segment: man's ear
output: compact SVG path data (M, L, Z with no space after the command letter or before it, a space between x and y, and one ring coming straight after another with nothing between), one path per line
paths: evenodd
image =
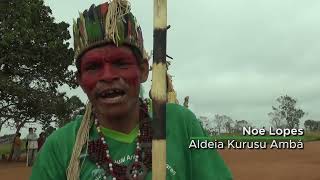
M149 72L149 64L147 59L143 59L142 63L140 65L141 77L140 81L142 82L140 83L144 83L148 78Z

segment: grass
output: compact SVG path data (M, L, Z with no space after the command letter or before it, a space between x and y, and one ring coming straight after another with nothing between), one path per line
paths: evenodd
M5 154L9 154L11 150L12 143L8 143L10 144L0 144L0 155ZM22 140L22 144L21 149L22 147L22 152L26 151L25 150L25 140Z
M1 144L0 147L0 155L3 154L8 154L10 152L11 148L11 144Z
M304 140L305 142L312 141L320 141L320 131L316 132L306 132L304 136Z

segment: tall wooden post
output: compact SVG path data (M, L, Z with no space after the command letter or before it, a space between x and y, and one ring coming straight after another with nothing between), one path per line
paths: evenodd
M153 129L152 152L152 180L166 180L166 112L167 90L167 80L166 75L167 71L166 58L166 49L167 27L167 0L154 0L154 33L153 54L152 77L152 82L151 93L153 112Z

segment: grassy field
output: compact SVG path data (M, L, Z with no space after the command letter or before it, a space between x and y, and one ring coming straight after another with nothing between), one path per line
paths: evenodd
M11 143L9 144L1 144L0 147L0 155L5 154L9 154L11 149L12 144ZM26 151L25 150L25 140L22 140L22 152Z
M312 141L320 141L320 131L316 132L306 132L304 136L304 140L305 142Z
M0 155L9 153L11 148L11 144L4 144L0 145Z

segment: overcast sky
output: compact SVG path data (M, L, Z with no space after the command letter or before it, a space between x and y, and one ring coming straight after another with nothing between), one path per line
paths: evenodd
M191 0L178 1L174 0L168 0L168 24L172 25L168 33L167 46L167 53L174 58L169 70L173 76L174 86L181 103L186 95L190 96L190 104L191 108L197 116L204 115L211 117L216 113L228 115L236 120L245 119L259 126L269 126L267 113L271 111L271 106L276 104L275 98L287 94L298 99L298 106L309 114L302 119L311 119L320 120L320 85L320 0L314 0L303 1L297 0ZM90 7L92 3L101 4L103 0L82 1L70 0L45 0L45 4L50 6L57 22L64 21L72 25L72 19L78 17L78 12ZM143 31L145 42L145 46L148 52L152 51L153 23L153 0L137 0L131 2L133 12L139 21ZM76 94L85 102L86 96L79 90L69 92L69 94ZM144 86L149 90L150 82Z

